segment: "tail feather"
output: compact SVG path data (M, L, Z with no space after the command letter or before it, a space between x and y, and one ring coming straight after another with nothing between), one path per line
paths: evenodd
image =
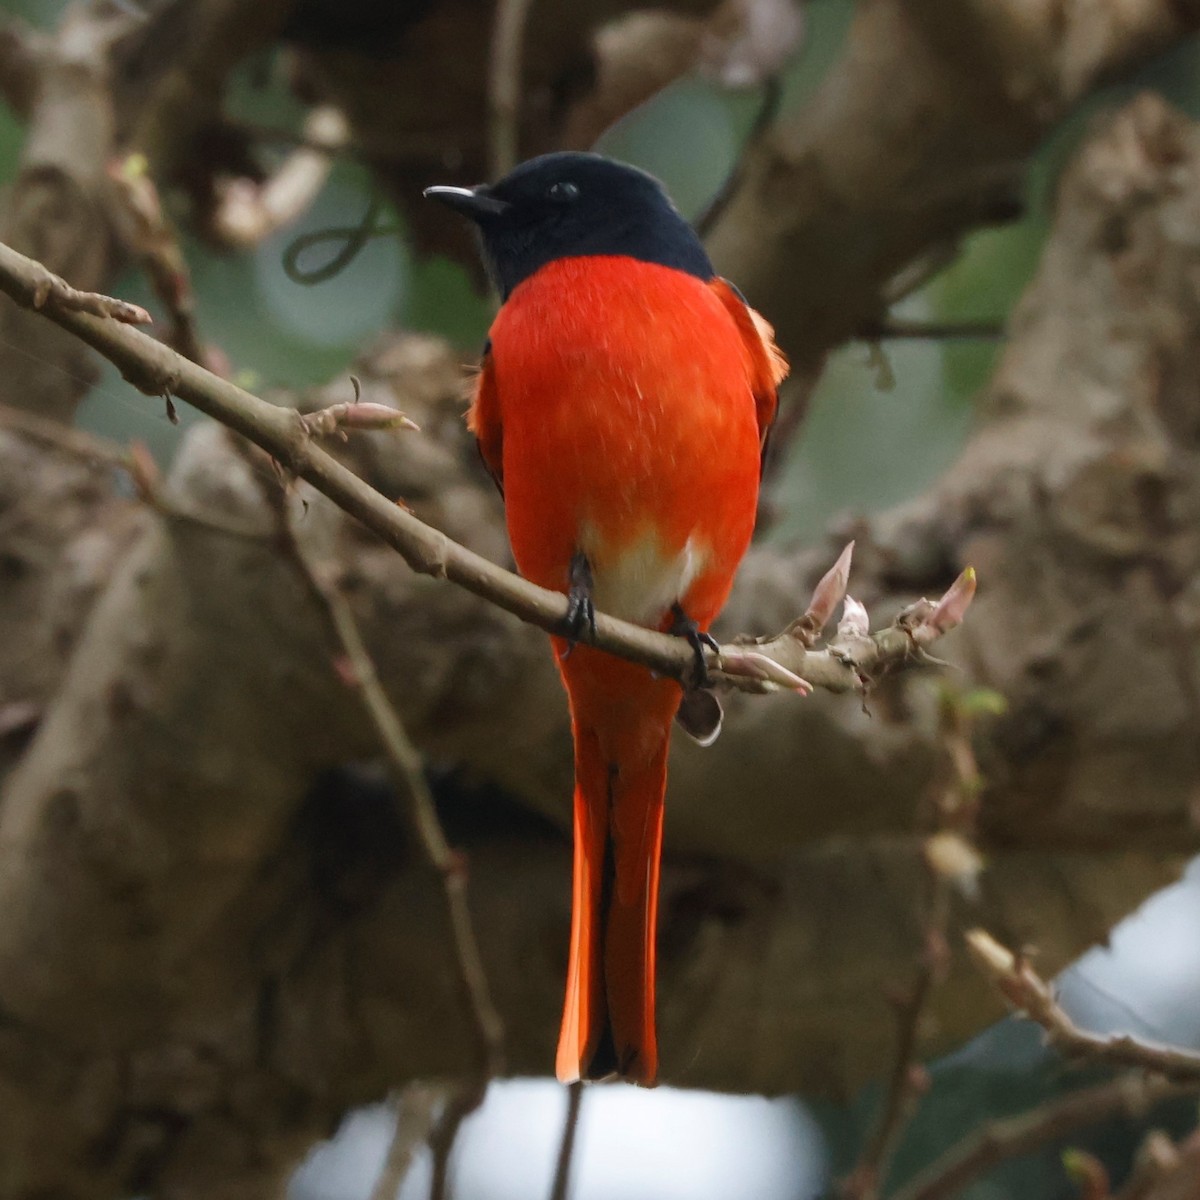
M645 813L644 829L624 860L628 877L623 881L619 865L604 934L604 961L612 1039L616 1052L618 1073L651 1084L657 1074L657 1052L655 1010L656 927L666 775L667 741L665 737L660 751L636 787L619 799L636 804Z
M653 1083L657 1072L655 1017L655 936L669 736L679 688L626 665L602 670L624 677L598 688L594 676L581 680L576 670L564 671L572 700L576 783L574 802L575 851L571 939L565 1003L556 1063L557 1076L564 1082L601 1078L615 1073L644 1084ZM619 698L614 705L595 702L598 697Z
M590 1072L608 1028L607 1003L602 956L603 937L602 924L614 869L607 821L608 791L607 770L599 754L594 733L577 729L575 738L576 782L574 798L574 850L572 916L565 1003L556 1060L556 1074L564 1084L593 1077ZM594 789L585 789L583 780L595 781L599 775L604 787L597 797ZM588 790L594 792L590 803Z

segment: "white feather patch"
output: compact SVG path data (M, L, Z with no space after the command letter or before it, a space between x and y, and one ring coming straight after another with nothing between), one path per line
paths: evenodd
M594 601L597 610L638 624L655 625L673 604L679 601L706 565L710 552L708 546L694 535L688 539L682 551L677 553L664 552L660 538L654 529L647 529L634 541L615 555L608 552L591 530L585 528L580 539L581 548L592 564Z

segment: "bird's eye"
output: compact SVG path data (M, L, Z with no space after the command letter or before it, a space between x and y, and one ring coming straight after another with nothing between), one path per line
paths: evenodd
M579 187L574 183L566 181L561 181L552 185L547 192L547 198L557 203L568 203L577 199L580 193Z

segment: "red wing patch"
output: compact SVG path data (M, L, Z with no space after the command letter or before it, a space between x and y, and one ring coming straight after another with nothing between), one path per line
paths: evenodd
M467 417L468 428L475 434L480 453L486 467L503 495L502 423L489 342L485 346L470 408Z
M725 280L717 277L709 285L718 296L734 320L742 336L750 368L752 393L754 397L761 445L765 446L768 433L776 415L778 386L790 371L787 359L775 344L773 328L765 319L748 305L734 287Z

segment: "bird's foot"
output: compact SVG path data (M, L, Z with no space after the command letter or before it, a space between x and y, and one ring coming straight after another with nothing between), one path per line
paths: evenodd
M570 561L569 570L568 608L564 624L567 647L562 656L564 660L569 656L576 643L582 638L586 630L589 637L594 638L596 629L595 620L595 610L592 594L594 583L589 561L582 552L576 552Z
M671 608L672 620L666 631L671 635L685 638L693 649L696 664L695 675L691 685L695 688L706 688L709 683L709 675L704 653L705 646L719 653L721 645L706 631L701 630L695 621L689 617L677 602Z

